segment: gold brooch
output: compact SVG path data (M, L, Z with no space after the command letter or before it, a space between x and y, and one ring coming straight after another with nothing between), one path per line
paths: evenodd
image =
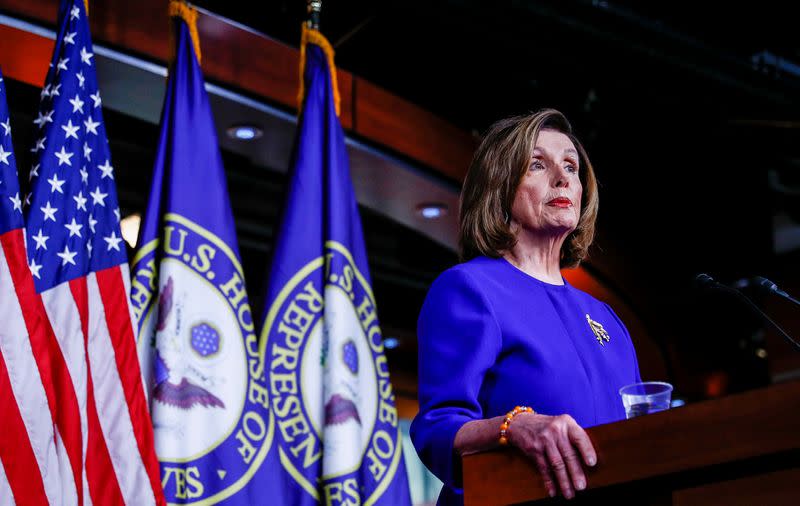
M596 338L600 345L605 346L604 340L609 343L610 339L610 336L600 323L592 320L588 313L586 315L586 319Z

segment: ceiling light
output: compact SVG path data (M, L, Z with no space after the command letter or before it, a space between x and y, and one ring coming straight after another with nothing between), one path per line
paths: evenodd
M262 136L263 132L261 129L253 125L235 125L227 129L227 133L230 138L238 140L244 140L246 141L255 139Z
M137 242L139 230L141 222L141 218L140 214L136 213L127 216L120 221L121 234L124 240L133 248L135 248Z
M425 203L417 206L417 213L426 219L436 219L441 217L447 214L448 209L446 205L442 203Z

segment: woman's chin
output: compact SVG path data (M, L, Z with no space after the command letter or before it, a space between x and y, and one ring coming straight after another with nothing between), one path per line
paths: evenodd
M543 231L548 235L558 236L567 235L573 232L577 228L577 223L573 220L559 220L552 223L546 225Z

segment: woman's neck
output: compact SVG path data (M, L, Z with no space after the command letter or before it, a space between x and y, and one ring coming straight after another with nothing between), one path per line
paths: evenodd
M563 284L560 269L561 248L567 235L547 235L526 233L518 229L517 236L517 242L514 247L504 253L503 257L520 270L533 277L547 283L559 285Z

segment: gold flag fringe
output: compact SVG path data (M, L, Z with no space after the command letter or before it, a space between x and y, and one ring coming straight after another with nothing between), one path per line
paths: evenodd
M190 33L198 63L201 63L201 54L198 31L197 30L197 21L198 15L197 10L186 4L186 2L178 0L171 0L169 4L169 18L176 17L182 18L187 23ZM171 54L170 61L174 61L175 57L175 50L174 35L171 30L170 35L171 40L170 47Z
M303 22L300 50L300 57L299 72L300 76L298 96L298 111L302 110L303 101L305 97L305 91L304 72L306 60L306 45L310 43L318 46L322 49L326 56L328 61L328 66L330 70L336 114L340 116L340 96L338 87L337 74L336 68L334 64L334 50L326 38L317 30L309 28Z

